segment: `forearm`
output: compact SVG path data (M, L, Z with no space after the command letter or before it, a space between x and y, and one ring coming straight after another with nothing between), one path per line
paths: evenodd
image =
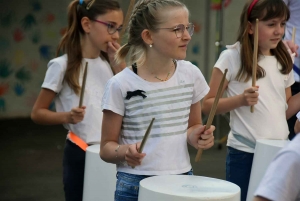
M104 144L101 143L100 154L101 159L105 161L105 162L117 164L118 163L125 161L125 154L129 147L129 144L125 145L120 145L117 143L112 141Z
M68 120L69 112L54 112L47 109L40 109L36 110L33 110L31 114L31 118L35 123L45 125L53 125L69 123Z
M259 196L255 196L257 197L254 197L253 201L270 201L270 200Z
M286 111L286 119L288 119L294 115L299 111L300 111L300 93L298 93L295 95L290 97L287 102L288 106L288 109Z
M244 105L242 105L241 96L243 95L237 95L237 96L222 98L220 98L217 106L216 113L217 114L221 114L226 113L230 111L240 107ZM204 100L202 106L202 110L204 114L208 115L213 105L215 98L211 98Z

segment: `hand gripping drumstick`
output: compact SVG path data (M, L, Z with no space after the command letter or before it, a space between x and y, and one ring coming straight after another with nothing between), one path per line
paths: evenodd
M256 23L254 35L254 47L253 58L252 75L252 87L255 87L256 83L256 78L257 64L257 60L258 44L258 25L259 21L260 20L256 19ZM252 105L250 109L251 113L255 112L254 111L254 106Z
M88 62L86 62L84 73L82 83L80 96L79 107L82 107L83 100L85 88L87 74Z
M156 118L152 118L152 119L146 131L141 143L140 147L138 151L138 153L142 153L143 149L148 138L152 127L153 123L155 119ZM134 168L134 166L132 166L130 167Z
M133 7L134 9L135 0L131 0L127 11L123 26L123 30L122 28L119 39L119 43L120 45L123 36L127 28L129 21L130 16L132 13Z
M209 129L212 123L217 107L218 102L222 91L225 79L228 69L225 69L223 76L221 81L215 98L214 101L213 105L210 111L209 115L205 128L205 130ZM203 150L204 149L199 148L197 154L195 158L195 162L198 162L200 160Z

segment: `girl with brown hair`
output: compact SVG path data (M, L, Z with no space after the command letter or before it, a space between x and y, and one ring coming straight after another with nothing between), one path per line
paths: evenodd
M219 81L222 77L226 68L228 71L222 93L226 91L227 97L220 98L216 113L223 113L230 112L230 124L231 130L229 134L227 143L228 149L226 163L226 179L236 184L241 187L241 201L245 201L246 199L252 164L255 145L256 140L261 138L268 139L286 140L289 133L286 119L297 112L300 108L300 104L296 103L300 101L300 94L292 97L290 87L294 82L292 71L293 62L291 57L282 41L285 29L285 23L289 19L290 13L288 8L282 0L248 0L243 9L240 19L240 26L238 34L238 42L231 46L227 46L227 50L222 52L213 70L210 85L211 90L204 99L203 104L203 112L208 113L213 103L218 89ZM256 26L258 26L258 55L256 55L258 63L256 74L257 79L256 86L253 87L251 82L254 50L254 31ZM254 113L250 113L250 107L255 105ZM259 24L255 23L258 18Z
M123 14L118 2L114 0L74 0L69 4L68 11L68 25L67 30L58 47L57 54L61 52L66 53L48 62L48 67L42 88L38 98L33 108L31 116L36 123L48 125L61 124L69 131L67 138L64 152L63 167L63 178L65 195L66 201L71 201L82 200L85 160L85 150L88 145L99 143L101 136L101 123L102 119L101 100L105 85L108 80L125 67L125 63L117 64L113 61L116 52L120 47L117 41L122 28L123 18ZM86 62L88 62L88 69L83 102L83 106L79 108L79 96L82 82L84 69ZM54 99L57 112L49 111L49 106Z

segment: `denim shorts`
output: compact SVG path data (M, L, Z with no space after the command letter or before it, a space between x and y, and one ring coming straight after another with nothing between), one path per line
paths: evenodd
M241 201L246 201L247 194L250 177L253 159L254 154L238 150L231 147L228 147L227 153L226 164L226 180L231 182L237 185L241 188Z
M115 201L137 201L138 199L139 188L139 184L141 180L152 176L146 175L136 175L122 172L118 172L117 175L117 181L115 195ZM190 172L184 173L181 175L193 175L193 170L188 171Z

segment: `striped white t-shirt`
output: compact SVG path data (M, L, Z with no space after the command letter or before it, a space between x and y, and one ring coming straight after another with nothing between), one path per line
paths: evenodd
M187 131L189 114L191 105L200 101L208 92L209 88L202 74L198 68L189 62L185 61L178 61L174 75L168 80L164 82L149 82L143 79L127 68L109 80L106 86L102 102L102 109L111 111L123 116L123 121L119 141L120 144L132 144L141 141L152 118L155 118L150 135L144 148L143 153L147 154L143 160L142 165L138 166L133 169L125 164L118 164L118 171L140 175L152 175L179 174L189 171L191 167L187 146ZM132 92L140 89L146 97L140 95L131 97L128 101L126 98L128 92Z

